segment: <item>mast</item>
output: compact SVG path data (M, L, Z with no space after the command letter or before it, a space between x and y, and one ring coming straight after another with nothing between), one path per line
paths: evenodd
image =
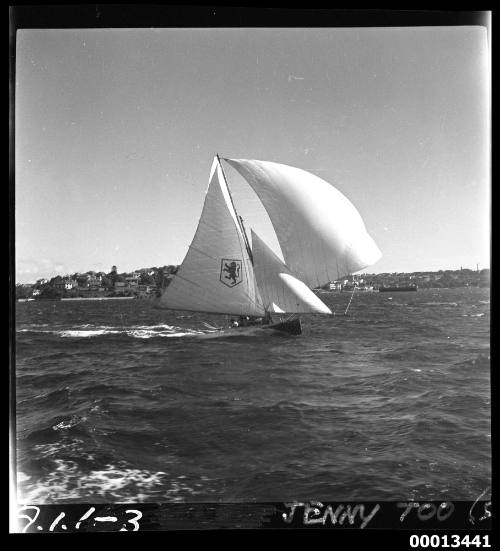
M254 264L252 251L250 247L248 237L245 230L242 217L238 214L234 203L228 182L227 178L224 171L219 155L216 152L216 157L221 170L228 193L234 210L236 214L237 221L240 229L242 233L246 249L252 265Z
M253 251L251 250L247 235L244 226L243 222L243 218L239 215L237 214L238 218L240 222L240 225L242 229L246 247L247 251L247 252L252 263L252 265L254 264L253 255Z

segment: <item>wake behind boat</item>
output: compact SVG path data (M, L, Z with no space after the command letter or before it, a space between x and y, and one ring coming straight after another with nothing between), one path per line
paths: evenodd
M213 162L204 204L196 233L185 257L172 281L160 298L159 306L170 309L232 315L252 323L233 323L232 327L212 328L206 338L224 335L301 334L301 324L297 314L313 314L332 315L331 310L311 290L376 262L381 256L380 250L367 232L361 216L349 200L326 181L306 171L285 165L267 161L223 159L233 168L239 172L256 193L268 213L283 253L285 264L252 229L250 242L241 217L237 213L220 159L217 154Z

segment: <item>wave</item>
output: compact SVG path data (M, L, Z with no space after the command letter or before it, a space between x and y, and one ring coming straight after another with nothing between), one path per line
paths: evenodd
M179 337L195 335L202 335L212 333L212 330L203 330L191 328L183 328L166 324L148 325L140 325L124 327L116 326L91 326L90 323L69 328L61 329L36 329L32 326L26 328L18 329L17 332L23 333L27 332L34 333L48 333L65 338L85 338L100 337L110 335L124 335L135 338L146 339L156 337Z
M56 331L52 333L58 334L62 337L92 337L99 336L107 334L118 334L122 331L109 329L107 330L74 330Z
M205 476L195 482L188 482L185 475L172 476L165 472L134 468L123 461L116 463L108 463L101 468L85 471L73 460L57 458L53 460L54 470L35 481L33 477L19 470L18 477L19 493L23 502L38 504L75 502L90 499L94 502L113 502L118 503L154 501L183 502L196 495L211 493L210 488L203 489L209 480Z
M275 497L341 495L343 499L398 499L416 489L423 500L446 487L450 499L466 499L470 488L479 488L473 499L490 483L491 407L489 319L491 307L478 301L490 298L484 290L413 293L411 301L396 295L391 302L375 293L354 297L352 316L309 317L304 320L304 337L291 341L262 337L259 342L199 343L208 337L203 323L224 324L225 317L198 314L182 320L175 312L153 313L143 302L96 303L43 304L21 310L16 319L19 330L16 350L17 372L17 457L20 495L28 502L54 503L75 502L217 501L242 498L269 500ZM462 314L486 313L464 321ZM440 465L431 470L430 459Z
M81 417L77 415L73 415L68 421L62 421L59 423L53 426L52 427L53 430L58 430L71 428L81 423L86 421L88 419L85 417Z

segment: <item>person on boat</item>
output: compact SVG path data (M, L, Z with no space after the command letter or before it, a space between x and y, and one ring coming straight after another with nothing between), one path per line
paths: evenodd
M239 325L244 327L252 324L249 316L240 316L239 321Z
M271 315L269 311L266 311L266 313L264 317L262 319L262 324L265 325L270 324L272 323L272 319Z
M239 325L238 321L234 320L236 319L232 319L230 320L231 326L232 327L238 327Z

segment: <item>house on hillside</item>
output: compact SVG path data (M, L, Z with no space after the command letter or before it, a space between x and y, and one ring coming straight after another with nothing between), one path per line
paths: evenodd
M101 285L102 283L102 276L101 274L97 274L93 271L88 271L85 275L87 278L87 282L90 287L96 287Z
M141 274L137 273L133 273L125 277L125 280L130 287L136 287L138 286Z
M64 287L66 290L70 290L74 288L78 287L78 282L75 280L69 278L64 280Z

